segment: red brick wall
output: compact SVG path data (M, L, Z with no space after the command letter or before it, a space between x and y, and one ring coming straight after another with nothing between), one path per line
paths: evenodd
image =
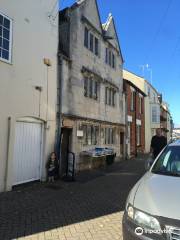
M136 94L136 100L135 98L136 106L136 107L134 111L131 111L131 93L132 91L129 83L125 82L125 86L127 98L127 114L130 116L132 116L131 131L131 144L130 142L131 148L131 154L133 157L136 153L140 152L144 152L145 148L145 117L144 100L144 96L142 99L142 113L140 113L140 100L139 93L140 93L137 89L135 90ZM141 144L140 146L136 146L136 119L142 120L141 121Z

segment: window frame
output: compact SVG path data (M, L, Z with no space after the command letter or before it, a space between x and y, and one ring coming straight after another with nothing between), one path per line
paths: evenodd
M108 58L109 52L107 46L106 48L105 52L106 50L105 56L106 54L105 59L105 63L108 64Z
M91 31L89 34L89 49L93 54L94 52L94 36Z
M96 56L100 58L100 40L94 32L85 25L84 28L84 47L87 49Z
M143 97L140 96L139 98L139 102L140 104L139 105L140 109L139 110L140 114L143 114Z
M154 124L159 124L160 122L160 111L159 106L155 104L154 106L152 103L151 108L151 123Z
M83 145L86 146L94 146L98 145L99 141L99 127L98 125L88 124L84 123L83 126L84 137L83 141Z
M105 53L105 63L111 67L111 68L116 69L116 56L113 51L113 50L107 47L106 46Z
M12 64L12 42L13 22L12 18L9 17L5 14L0 11L0 15L4 18L5 18L10 21L9 36L9 40L7 39L9 42L9 48L8 52L9 54L9 58L8 60L0 56L0 61L7 63ZM4 27L2 24L2 31ZM2 41L3 39L3 34L2 36Z
M96 56L99 56L99 39L98 38L94 36L94 43L95 41L94 46L94 52Z
M116 133L115 128L111 127L106 127L104 131L105 131L104 144L107 145L115 145L116 144L116 140L115 139Z
M135 103L136 101L135 100L136 94L134 90L131 90L131 103L130 108L131 112L135 111Z
M85 46L88 50L89 48L89 30L85 25L84 32L84 48Z
M84 77L84 97L95 100L95 101L99 101L100 84L96 78L86 77Z
M105 104L109 106L114 107L116 106L116 90L110 87L106 86L105 89Z
M136 125L136 144L138 147L141 146L141 132L142 130L141 125Z

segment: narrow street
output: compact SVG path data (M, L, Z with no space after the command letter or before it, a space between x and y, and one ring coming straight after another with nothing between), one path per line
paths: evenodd
M18 188L11 192L0 194L0 240L16 239L51 240L80 240L95 239L99 240L118 239L122 239L121 226L121 220L124 209L126 198L130 189L142 175L144 172L144 159L140 158L123 162L110 166L105 169L82 173L76 177L76 182L71 183L57 182L51 185L37 183L32 185Z

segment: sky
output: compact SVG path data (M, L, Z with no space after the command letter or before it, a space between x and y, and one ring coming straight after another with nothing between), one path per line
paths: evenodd
M102 24L106 21L109 13L112 13L114 18L122 52L125 61L124 68L141 76L144 76L159 92L163 94L164 101L168 102L173 119L175 124L180 124L180 46L180 0L101 0L97 0L99 8ZM75 2L75 0L60 0L60 9L69 6ZM149 71L146 66L143 74L142 65L148 65Z

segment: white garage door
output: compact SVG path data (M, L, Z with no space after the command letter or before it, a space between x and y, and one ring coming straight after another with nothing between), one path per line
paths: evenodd
M41 158L41 154L42 132L42 126L40 123L18 122L16 124L15 140L14 151L13 167L14 177L13 185L15 185L31 181L38 180L40 179Z

